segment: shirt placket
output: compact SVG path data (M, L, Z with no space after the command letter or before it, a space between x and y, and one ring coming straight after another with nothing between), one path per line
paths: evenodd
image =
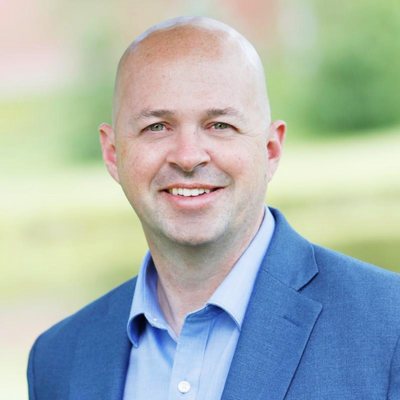
M186 317L186 318L180 334L175 354L170 384L168 400L196 400L198 394L203 362L213 316L209 316L196 314L192 314Z

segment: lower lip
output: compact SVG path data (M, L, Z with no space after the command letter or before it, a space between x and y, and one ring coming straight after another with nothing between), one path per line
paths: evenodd
M196 196L187 196L187 197L179 195L174 195L164 191L160 193L163 197L175 206L179 208L190 210L195 210L207 207L211 205L215 201L224 193L224 189L218 189L209 193Z

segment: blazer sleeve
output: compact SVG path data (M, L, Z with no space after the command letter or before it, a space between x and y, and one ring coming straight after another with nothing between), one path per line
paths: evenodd
M391 365L389 380L388 396L387 397L388 400L396 400L400 399L400 336L397 341L397 342L392 360Z
M36 341L30 352L29 357L27 373L28 382L29 400L37 400L35 389L35 388L34 365L36 348L37 341Z

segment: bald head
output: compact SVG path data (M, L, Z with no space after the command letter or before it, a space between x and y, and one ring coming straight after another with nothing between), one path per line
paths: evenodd
M153 26L136 39L127 49L123 55L118 66L113 105L113 125L116 123L121 105L128 93L126 89L130 83L134 85L137 78L136 72L144 68L150 68L154 65L164 63L167 74L168 64L185 59L193 64L225 62L235 68L235 75L231 78L245 80L257 107L265 120L270 122L270 111L263 67L260 59L256 51L249 41L231 27L213 19L202 17L178 17Z

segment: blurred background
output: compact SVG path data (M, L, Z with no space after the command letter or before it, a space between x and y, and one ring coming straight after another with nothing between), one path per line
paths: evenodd
M138 220L117 184L111 179L102 163L97 128L101 122L111 122L111 102L116 66L123 51L136 36L155 23L181 15L207 15L230 24L245 35L257 48L264 62L274 119L285 119L289 126L284 158L267 195L267 204L281 209L295 228L309 240L400 273L400 8L397 0L363 0L324 2L317 0L114 0L94 1L0 0L0 347L0 398L6 400L26 400L25 370L29 350L38 334L95 298L135 275L147 247Z

